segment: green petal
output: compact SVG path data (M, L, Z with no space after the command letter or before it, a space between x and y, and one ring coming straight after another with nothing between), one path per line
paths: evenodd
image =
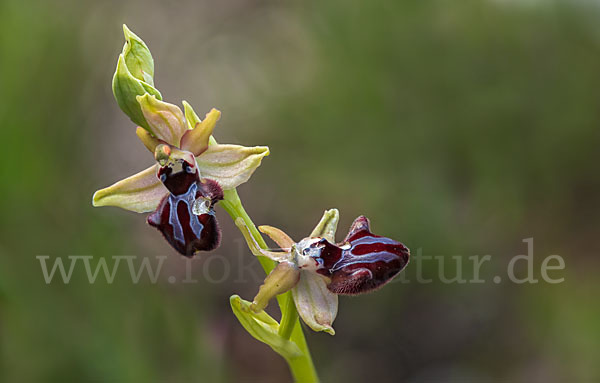
M269 147L247 147L236 145L225 145L217 144L211 146L201 155L197 157L197 162L201 172L202 177L213 179L217 181L224 190L232 189L247 181L260 164L263 158L269 154Z
M149 168L114 184L108 187L97 191L93 197L92 205L96 207L105 206L114 206L139 213L149 212L155 210L163 197L169 192L167 190L156 176L157 166L154 165Z
M336 317L338 309L338 296L327 289L326 278L313 272L303 271L297 285L292 290L293 296L299 315L308 326L315 331L324 331L332 335L335 334L332 324Z
M297 357L303 355L298 346L292 341L283 338L278 335L279 324L263 310L255 314L250 308L251 303L241 299L238 295L234 295L229 298L232 310L245 330L256 339L270 346L276 352L288 359Z
M145 94L136 98L141 108L141 110L148 124L150 133L171 145L179 147L181 138L187 129L187 125L183 113L180 108L175 105L164 102L149 94Z
M325 211L320 221L311 233L310 237L319 237L327 239L330 243L335 243L335 235L339 219L339 211L336 209L331 209Z

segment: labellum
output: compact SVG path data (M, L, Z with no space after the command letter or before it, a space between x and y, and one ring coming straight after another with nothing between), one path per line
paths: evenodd
M193 153L172 149L166 145L160 145L156 151L156 158L160 165L157 176L169 191L169 192L161 201L155 212L148 216L147 222L158 229L175 250L187 257L191 257L198 251L209 251L218 247L220 240L220 232L214 211L214 206L218 201L223 199L223 190L216 181L209 179L201 179ZM171 153L175 150L179 153Z
M299 262L301 267L314 270L318 273L327 277L331 280L327 287L333 293L345 295L354 295L369 292L381 287L391 280L408 264L410 252L408 248L401 243L390 238L378 236L370 232L369 221L365 216L359 216L354 222L343 243L333 244L323 238L307 238L297 244L297 251L300 256Z

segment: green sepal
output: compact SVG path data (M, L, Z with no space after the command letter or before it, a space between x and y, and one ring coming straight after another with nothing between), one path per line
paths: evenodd
M250 307L251 303L242 299L237 295L230 296L230 303L234 314L246 331L256 339L270 346L276 352L287 359L295 358L301 356L302 352L295 342L280 337L278 333L279 327L279 323L265 312L262 310L257 313L253 312Z
M200 123L201 121L199 117L195 112L192 107L188 102L184 100L183 102L185 119L186 119L188 127L188 129L194 129L197 123Z
M310 237L319 237L327 239L331 243L335 243L335 235L339 219L339 211L336 209L330 209L325 211L320 221L310 234Z

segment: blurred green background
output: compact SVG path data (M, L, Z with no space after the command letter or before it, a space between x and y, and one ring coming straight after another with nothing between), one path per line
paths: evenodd
M124 41L121 26L124 22L147 42L155 58L155 82L168 102L189 101L201 116L214 106L224 113L214 135L220 142L270 146L271 154L239 193L255 223L282 227L297 240L308 234L325 208L340 208L340 239L356 215L367 214L376 233L401 240L413 250L413 261L404 272L408 283L396 282L371 295L341 299L335 337L306 331L313 357L324 382L466 381L481 382L600 382L599 232L600 226L600 8L599 2L511 1L244 1L45 1L0 0L0 127L2 134L0 228L0 382L118 381L285 382L290 379L286 364L267 347L247 335L230 312L228 297L235 292L249 300L257 290L262 270L244 246L241 237L222 210L217 211L225 233L222 247L192 263L192 274L198 283L184 284L185 263L139 215L114 208L92 209L91 193L151 164L152 158L137 140L134 127L112 98L110 81ZM123 254L154 258L168 255L157 283L132 283L127 268L121 267L113 283L89 283L83 267L76 267L70 283L45 283L37 255L68 260L68 255L92 255L97 260ZM527 251L523 238L535 238L535 277L545 256L559 253L565 260L565 270L551 273L566 280L559 284L492 283L492 275L505 275L509 258ZM483 284L442 284L436 262L423 262L423 275L433 283L417 283L415 258L421 255L463 258L488 254L494 259L482 269Z

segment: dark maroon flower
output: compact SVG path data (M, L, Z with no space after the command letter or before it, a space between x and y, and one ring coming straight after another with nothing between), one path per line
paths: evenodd
M223 199L223 190L216 181L209 179L201 179L196 165L196 161L192 153L174 149L166 145L159 145L156 149L156 158L160 165L157 176L170 193L164 196L156 210L147 218L147 222L158 229L173 248L183 255L191 257L198 251L209 251L215 249L220 243L220 232L213 208L217 202Z
M293 286L292 291L298 312L305 322L315 331L325 331L334 335L332 324L337 314L338 302L338 295L355 295L374 291L389 282L405 268L409 261L410 253L408 248L398 241L373 234L370 230L369 220L363 216L359 216L352 225L345 239L339 243L335 243L335 233L339 217L337 209L327 210L310 236L296 243L282 231L270 226L258 227L279 245L283 252L274 252L261 249L240 220L235 221L244 234L251 250L256 256L266 256L280 263L267 278L257 294L251 307L256 310L262 310L271 298L284 292L281 286Z

